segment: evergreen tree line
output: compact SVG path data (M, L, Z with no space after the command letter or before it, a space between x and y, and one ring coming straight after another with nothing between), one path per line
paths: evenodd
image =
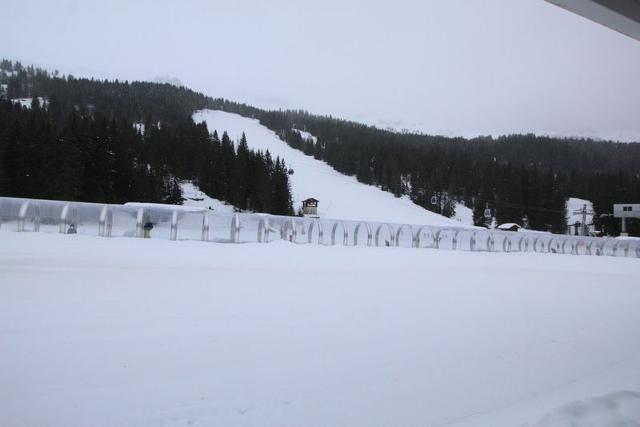
M20 68L16 72L2 74L11 87L35 89L31 106L26 108L2 95L0 101L0 194L7 196L43 198L108 203L139 201L180 204L182 200L179 180L194 180L207 194L233 204L236 208L284 215L293 213L288 171L284 161L269 154L250 150L244 134L236 147L225 132L219 139L217 132L210 135L205 123L195 124L191 118L192 107L187 108L174 101L172 86L148 84L149 94L127 83L112 83L53 77L41 70ZM91 95L78 95L85 86L90 87ZM26 92L16 91L13 97L26 97ZM38 95L43 96L46 104L40 105ZM47 83L38 87L38 78ZM15 83L24 77L28 83Z
M467 139L394 132L330 117L312 115L303 111L266 111L224 100L214 100L211 107L260 119L261 123L273 130L291 146L328 163L342 173L356 176L360 182L375 185L398 196L407 195L416 203L430 210L449 216L453 215L456 201L473 208L475 225L486 225L485 208L489 208L497 223L516 222L537 230L548 230L560 233L567 231L565 203L568 197L575 197L591 200L596 214L594 221L597 228L608 234L618 234L621 220L611 217L613 203L640 203L640 144L603 141L588 139L546 137L529 134ZM640 235L640 221L632 220L627 222L629 234ZM303 138L298 129L315 135L316 140Z
M293 147L326 162L340 172L356 176L360 182L375 185L398 196L409 195L415 203L436 212L452 216L456 200L473 208L475 224L485 224L484 210L488 206L498 223L527 221L532 229L565 231L565 201L569 196L592 200L597 215L595 224L611 234L619 232L619 221L611 218L612 203L640 202L640 144L626 144L586 139L543 137L529 134L467 139L391 131L331 117L314 115L304 111L268 111L222 99L214 99L182 87L153 83L105 81L60 76L41 70L5 62L0 63L0 68L13 67L11 77L0 72L0 83L8 84L9 98L46 95L53 121L64 125L69 109L85 115L99 114L107 119L125 118L131 122L144 124L146 129L173 124L193 127L190 117L194 110L205 108L217 109L257 119ZM180 178L194 174L200 156L190 156L187 152L198 148L197 137L181 131L183 137L166 142L171 156L161 150L148 154L162 157L170 172ZM640 234L640 223L631 220L630 233ZM306 139L296 130L304 130L315 136L316 140ZM255 196L241 197L254 204ZM180 145L184 150L169 148Z
M159 170L151 166L146 160L145 148L142 140L129 122L87 117L72 110L65 126L60 127L51 121L47 111L34 102L30 109L5 100L0 100L0 194L8 196L114 203L122 203L134 200L158 202L177 202L169 198L173 184L171 175L163 168Z
M212 136L206 138L206 142L195 150L199 153L192 166L193 175L201 190L212 197L228 201L240 210L247 210L285 215L293 214L292 199L290 189L288 170L283 159L273 159L268 151L264 152L249 150L244 132L236 148L226 132L219 138L216 130ZM184 176L188 175L186 170Z

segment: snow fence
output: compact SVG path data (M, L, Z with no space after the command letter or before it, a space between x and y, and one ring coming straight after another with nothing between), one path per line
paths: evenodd
M379 246L495 252L529 252L583 255L599 255L640 258L640 240L574 236L528 231L514 232L476 228L370 222L322 218L292 217L252 213L219 213L203 208L156 204L134 203L122 205L0 197L0 228L21 232L54 232L66 234L85 234L106 237L142 237L176 240L198 240L210 242L245 243L255 242L266 243L278 240L285 240L293 243L350 246Z

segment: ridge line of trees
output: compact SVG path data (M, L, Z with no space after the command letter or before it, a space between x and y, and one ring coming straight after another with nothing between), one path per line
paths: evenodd
M245 135L235 145L225 131L220 139L216 130L211 135L205 123L196 124L190 116L199 97L166 84L113 82L57 77L42 70L3 60L0 64L0 82L5 93L0 92L0 194L5 196L44 198L111 203L134 201L179 204L183 202L180 180L192 180L208 195L233 204L237 209L288 215L293 213L288 169L282 159L273 159L269 152L249 150ZM10 99L32 97L31 105L27 107Z
M332 117L315 115L299 110L269 111L222 99L215 99L186 88L157 83L105 81L64 76L4 60L0 62L0 82L6 85L6 98L42 97L47 99L47 112L58 126L67 123L70 111L107 120L126 120L132 124L140 124L150 131L156 126L161 130L180 124L185 128L196 127L191 118L193 111L206 108L221 110L257 119L293 147L326 162L341 173L354 176L361 182L377 186L398 196L407 195L416 203L428 209L448 216L453 214L456 202L461 202L473 209L476 224L484 224L484 212L487 201L498 222L522 222L526 214L530 228L560 232L566 230L564 210L567 197L577 197L593 201L597 226L610 234L619 233L619 221L609 216L614 202L640 202L640 144L628 144L577 138L554 138L529 134L469 139L395 132ZM197 166L201 157L194 139L205 138L205 132L188 132L183 129L166 141L162 150L144 153L157 160L151 163L156 168L167 165L166 177L201 179L205 188L209 179ZM628 221L630 234L640 234L639 221ZM310 132L317 140L303 138L298 130ZM244 202L226 194L241 207ZM215 196L220 197L220 191L209 189ZM247 196L251 206L253 202L256 196Z

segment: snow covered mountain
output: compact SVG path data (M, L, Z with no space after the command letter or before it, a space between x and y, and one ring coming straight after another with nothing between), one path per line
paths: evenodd
M373 186L358 182L355 177L343 175L325 163L292 148L280 139L274 132L260 124L258 120L226 112L206 109L195 112L192 117L197 123L206 122L210 132L217 130L219 134L226 131L232 140L238 141L244 131L249 147L256 150L269 151L274 159L279 157L284 159L288 167L293 168L294 174L290 176L295 211L301 206L302 200L312 197L320 201L318 211L321 217L387 222L449 226L469 225L470 209L460 205L456 209L460 221L442 216L429 211L415 204L407 197L396 198L390 193Z

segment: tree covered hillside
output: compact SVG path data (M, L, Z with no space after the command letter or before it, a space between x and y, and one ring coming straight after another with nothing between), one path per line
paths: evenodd
M222 110L258 119L290 145L326 162L340 172L398 195L409 195L414 202L430 210L450 216L458 200L473 208L475 223L484 224L484 208L489 207L499 223L512 222L522 223L525 215L530 228L562 232L566 229L564 208L567 197L577 197L593 201L597 225L609 233L619 232L619 222L610 217L613 202L640 202L640 145L581 139L542 137L529 134L469 139L396 132L303 111L268 111L222 99L215 99L185 88L158 83L105 81L60 76L5 60L1 64L0 83L6 85L5 97L10 99L41 96L47 100L47 107L28 111L5 103L0 121L0 156L4 156L0 177L2 194L56 196L41 183L27 185L21 182L41 170L41 160L26 149L38 139L17 143L36 130L24 123L38 119L49 134L40 143L47 144L65 139L50 150L64 152L63 144L72 144L71 153L82 152L81 158L70 156L63 161L76 162L89 175L85 178L74 171L69 179L87 183L81 192L73 186L56 190L83 200L125 200L176 201L173 179L194 178L208 194L244 208L280 213L290 212L290 197L285 165L263 153L245 152L244 148L233 149L223 136L218 140L205 127L194 124L190 115L196 110L206 108ZM640 234L640 223L630 220L629 229L632 234ZM316 140L303 138L298 129L315 135ZM93 177L91 171L107 173L109 177ZM5 111L20 119L7 119ZM134 124L145 132L132 132ZM63 164L61 160L51 161L52 165Z
M181 203L179 179L195 180L207 194L233 204L238 208L278 214L292 214L292 208L287 167L281 159L271 159L270 154L248 150L246 141L239 141L237 148L225 132L220 139L216 131L211 135L205 124L195 124L191 118L192 109L203 104L203 96L165 84L114 82L54 77L45 71L3 61L0 82L7 85L4 99L0 99L0 195L118 203L133 201ZM24 97L34 99L28 107L9 100Z
M598 228L613 234L619 233L620 221L609 216L613 203L640 201L640 145L587 139L555 138L527 134L469 139L394 132L336 118L313 115L303 111L266 111L223 100L214 100L214 107L260 119L261 123L278 133L289 145L326 162L342 173L354 175L362 182L376 185L397 195L408 194L415 203L435 212L450 215L454 210L453 200L463 201L474 210L474 222L478 225L485 225L483 214L487 205L492 210L498 223L513 222L522 224L525 214L530 228L560 232L565 230L565 202L570 196L591 200L598 216L595 221ZM640 221L632 220L629 229L631 234L640 235ZM303 130L315 136L318 140L304 139L298 130Z

